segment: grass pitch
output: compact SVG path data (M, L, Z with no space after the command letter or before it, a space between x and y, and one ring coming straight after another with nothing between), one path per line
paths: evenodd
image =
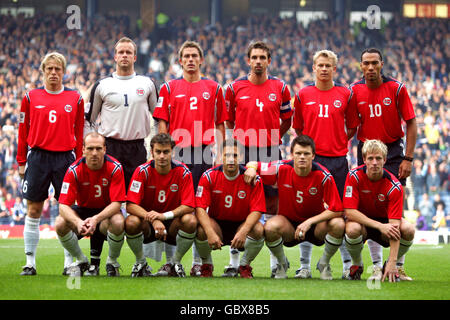
M130 274L135 258L125 242L119 261L122 265L121 276L117 278L106 278L104 268L108 247L106 242L102 253L101 276L93 278L85 277L76 279L62 276L63 262L63 250L58 240L40 240L37 253L37 276L29 277L20 276L21 268L25 263L25 258L22 239L2 239L0 243L0 300L188 300L192 301L207 300L335 300L450 300L450 245L428 246L414 245L408 253L406 259L406 272L415 279L411 282L389 283L377 283L366 281L370 274L366 269L362 281L349 281L341 280L342 266L339 252L331 259L334 281L321 281L315 267L324 247L314 247L312 260L313 278L305 280L294 279L295 271L299 266L299 247L284 248L291 264L288 274L289 279L281 280L270 279L269 250L265 246L252 265L255 279L225 278L220 277L229 257L229 247L225 247L220 251L213 251L213 259L215 264L214 279L192 278L131 278ZM191 265L192 253L188 252L182 262L188 275ZM80 242L83 252L89 256L89 241L83 238ZM366 267L370 266L370 258L367 246L364 247L363 256ZM154 272L164 263L147 259ZM384 258L388 257L388 250L384 248Z

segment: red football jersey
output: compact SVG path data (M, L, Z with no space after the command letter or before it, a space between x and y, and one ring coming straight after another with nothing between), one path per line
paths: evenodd
M42 88L32 90L25 95L22 101L21 106L19 122L19 128L18 149L16 158L19 165L25 165L27 158L28 147L33 148L35 147L49 151L69 151L75 149L77 159L82 156L82 151L84 120L84 102L79 92L66 88L58 93L51 93Z
M78 206L86 208L103 208L107 206L112 202L122 202L126 201L126 194L123 170L121 164L114 158L105 154L103 167L99 170L91 170L87 167L85 157L77 159L68 169L65 175L61 189L61 193L59 202L70 206L76 202Z
M356 113L354 99L351 99L351 91L342 85L335 85L332 89L325 91L320 90L314 85L310 85L301 89L295 97L294 105L293 128L302 131L302 133L309 136L314 140L316 148L316 154L321 156L334 157L345 156L348 151L348 141L346 128L356 128L359 123Z
M382 179L374 182L370 181L366 173L366 166L363 165L351 170L347 176L343 201L344 208L349 209L357 209L368 217L373 218L401 219L403 210L403 188L401 184L395 176L385 169L383 175Z
M148 211L154 210L161 213L173 210L182 205L184 205L195 208L195 202L192 175L188 168L182 163L172 159L172 168L168 174L164 175L159 174L156 170L154 159L149 162L141 165L137 167L132 177L127 195L127 200L136 204Z
M161 87L158 101L153 114L153 118L165 120L169 125L169 133L179 147L208 145L214 142L215 126L222 123L227 119L227 115L223 91L220 85L215 81L204 78L194 83L191 83L182 78L178 78L165 83Z
M264 184L277 185L279 197L279 214L285 216L293 221L302 222L313 216L320 214L327 208L331 211L338 212L343 212L343 206L334 179L327 169L318 163L313 161L311 173L304 177L300 177L295 173L293 160L282 160L269 163L258 163L258 173L259 171Z
M261 180L258 176L254 187L245 183L244 178L245 167L240 164L239 174L235 179L231 180L224 175L222 164L206 171L202 176L199 183L196 194L196 205L206 210L209 206L208 215L213 218L218 220L235 221L245 221L247 217L251 212L258 211L262 213L266 211L264 191Z
M289 119L293 113L290 103L291 97L289 89L285 83L277 78L270 76L267 81L260 85L253 85L246 76L236 80L227 87L225 98L230 121L235 121L235 126L233 136L245 146L252 146L263 147L281 144L280 129L280 119Z
M403 137L404 133L402 126L402 119L406 121L415 118L415 113L407 91L404 84L392 78L383 76L383 82L381 86L375 89L369 89L363 79L351 85L350 89L355 97L356 108L361 124L358 130L357 136L358 140L363 141L370 139L378 139L385 143L391 143Z

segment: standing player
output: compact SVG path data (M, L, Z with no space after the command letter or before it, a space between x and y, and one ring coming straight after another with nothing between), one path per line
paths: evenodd
M289 266L282 245L291 247L306 241L318 246L325 244L324 252L317 264L317 268L320 272L320 278L324 280L332 280L332 275L329 261L342 244L345 224L342 214L342 203L334 179L325 167L313 161L315 154L315 147L314 142L309 136L301 135L293 139L291 146L291 153L293 160L273 162L268 165L264 163L252 162L247 163L247 182L251 182L258 171L264 182L271 185L277 184L279 189L279 212L265 223L264 230L266 244L278 261L277 267L274 278L287 278L286 272Z
M354 263L350 271L350 279L360 279L363 271L363 263L361 255L364 241L370 239L385 247L390 247L390 253L380 280L382 281L386 278L391 282L397 281L399 274L396 263L398 259L406 254L413 242L415 230L414 226L402 218L403 208L403 189L397 178L383 167L387 159L387 146L378 140L366 140L363 145L362 150L364 164L350 171L347 178L345 189L344 203L345 213L347 217L345 242Z
M347 174L349 170L346 156L348 152L348 141L355 134L358 121L354 116L355 112L350 90L345 87L334 82L333 78L336 71L338 58L334 52L327 50L322 50L315 53L313 60L313 70L315 74L315 83L302 88L295 97L294 106L293 127L298 135L306 134L314 140L316 147L316 154L314 160L327 168L334 177L339 193L342 199ZM311 278L310 262L312 251L312 244L303 241L300 245L301 253L301 267L297 270L296 278ZM343 244L340 249L343 263L343 278L347 277L351 263L351 259Z
M144 139L152 132L152 114L156 105L158 97L155 85L150 78L136 74L134 67L137 58L136 54L137 50L136 44L129 38L123 37L116 44L114 48L114 60L116 64L116 71L110 76L96 82L91 91L90 100L90 107L86 117L93 127L98 126L98 132L106 137L107 152L122 164L125 178L125 187L128 188L131 177L136 167L147 161L147 151L145 147ZM94 235L91 239L91 266L87 275L99 275L100 257L104 239L97 239Z
M133 175L127 195L127 210L130 214L125 221L125 225L128 245L136 256L136 263L133 267L131 277L138 277L151 275L143 251L143 242L146 243L158 240L164 241L176 246L172 264L167 275L172 276L184 277L185 273L181 263L182 258L192 245L196 236L197 220L193 213L195 204L192 175L185 165L177 161L172 161L173 148L175 143L168 134L160 133L151 139L151 152L154 159L138 167Z
M23 181L22 190L23 196L27 201L27 215L25 219L24 234L25 253L27 262L23 269L21 275L36 275L36 251L39 240L39 227L44 201L48 196L48 190L51 182L55 191L55 198L59 199L62 182L67 169L74 160L82 154L82 146L84 119L84 103L80 94L76 91L63 87L63 79L66 69L66 58L58 52L53 52L46 55L41 62L40 69L43 74L44 87L27 92L22 101L19 120L19 127L17 161L19 165L19 173Z
M246 169L243 165L239 165L239 157L238 142L234 139L225 141L223 145L223 164L207 171L203 174L196 192L196 200L197 204L196 215L200 223L197 233L196 245L202 260L201 277L213 277L213 266L211 254L211 250L221 249L222 245L229 245L237 250L244 250L238 269L231 270L234 277L239 273L242 278L253 278L251 263L260 251L264 244L263 225L258 221L265 210L264 190L261 180L257 177L254 185L245 184L244 173Z
M244 163L251 161L259 161L268 162L282 159L279 147L282 137L289 129L291 125L292 110L290 104L291 97L289 89L283 81L268 74L268 69L271 62L271 51L267 44L261 41L257 41L250 44L247 50L247 63L250 68L249 74L236 80L227 87L225 98L229 115L228 127L233 129L233 137L239 141L245 148ZM265 215L266 220L277 213L277 190L269 186L264 186L267 211ZM226 267L224 277L230 269L237 268L239 260L238 251L230 250L230 265ZM271 266L275 267L274 257L271 257Z
M68 169L62 185L59 209L60 213L55 222L55 228L62 246L77 260L69 269L69 275L74 276L82 276L89 266L88 259L82 252L78 243L78 237L98 235L101 239L107 237L109 248L109 253L106 264L107 276L119 276L119 265L117 261L124 241L124 218L120 210L121 205L126 199L122 166L116 159L106 154L106 146L104 137L95 131L86 135L83 146L83 157L78 159Z
M215 141L217 146L221 146L225 133L224 123L227 117L223 92L221 86L215 81L202 77L200 68L204 61L203 51L198 43L191 41L185 41L179 50L179 62L183 70L183 77L164 83L161 87L159 101L153 117L158 120L159 133L170 133L176 143L175 159L185 163L192 172L194 186L195 190L203 172L212 167L213 157L211 149ZM194 247L194 260L191 275L200 275L200 260ZM166 246L166 256L170 255ZM216 159L220 159L219 153Z
M417 136L417 126L413 107L407 91L403 83L382 74L383 60L381 52L375 47L362 51L360 65L365 78L349 86L355 98L357 116L359 116L360 124L357 135L359 141L358 148L358 166L363 164L361 148L366 139L378 139L387 145L388 151L386 163L386 169L399 179L403 186L406 184L406 179L412 171L412 163ZM374 242L368 241L369 248L374 265L373 278L381 279L382 247ZM413 280L408 277L403 269L404 257L401 257L397 263L401 280ZM405 134L402 127L402 121L406 121L406 148L404 148L403 138Z

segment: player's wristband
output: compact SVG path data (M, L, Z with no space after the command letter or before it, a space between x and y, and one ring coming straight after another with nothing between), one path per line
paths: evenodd
M411 162L413 161L413 157L410 157L404 156L404 160Z
M173 211L169 211L164 213L163 214L165 218L165 220L173 219L174 218L174 214Z
M246 167L248 168L252 168L256 170L258 169L257 166L253 166L249 165L251 166L247 165Z

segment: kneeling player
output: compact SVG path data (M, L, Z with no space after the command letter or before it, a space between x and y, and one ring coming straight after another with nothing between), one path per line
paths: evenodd
M83 145L83 157L75 161L69 168L64 178L61 191L59 209L60 213L55 222L55 228L62 246L77 260L69 267L68 274L74 276L82 276L89 266L88 260L79 247L78 237L97 235L103 237L107 236L109 247L109 253L106 265L107 276L119 276L119 264L117 260L124 241L124 219L120 210L121 204L126 198L124 176L121 164L115 159L107 155L104 136L94 132L86 135Z
M347 177L343 202L347 219L345 241L353 261L353 265L350 270L350 279L360 279L363 269L361 253L365 239L371 239L384 247L390 247L390 254L382 275L382 282L387 277L390 282L398 281L397 259L405 254L412 245L415 231L414 226L402 218L403 206L403 188L397 178L383 167L386 161L387 153L387 146L379 140L366 140L362 148L362 152L364 164L350 171Z
M196 214L200 224L197 233L196 246L202 260L201 277L213 277L213 264L211 254L211 250L221 249L224 244L245 252L240 259L239 270L233 269L233 277L239 273L242 278L253 278L251 264L264 245L263 227L259 220L266 209L263 186L260 178L256 177L254 185L245 184L244 177L245 167L239 164L239 151L237 140L230 139L223 142L223 164L206 171L202 176L197 189L196 198L197 205Z
M154 160L143 164L136 169L132 177L127 195L127 211L130 215L126 218L125 225L128 245L136 256L136 262L132 270L131 277L149 276L151 273L143 252L143 243L148 243L159 239L176 247L173 263L169 262L163 267L167 272L160 275L184 277L185 273L180 260L190 248L196 236L197 220L193 213L195 205L192 176L191 172L183 163L172 160L172 154L175 143L168 134L161 133L153 137L151 141L151 152Z
M306 241L318 246L325 244L324 252L317 265L321 279L331 280L332 276L329 261L342 243L345 225L342 215L343 208L337 188L333 178L326 168L313 161L315 154L315 142L308 136L302 135L295 138L290 146L293 160L273 162L268 165L264 163L251 162L247 164L248 169L246 173L247 182L251 182L258 171L265 184L273 185L277 183L279 190L279 213L265 223L264 229L266 244L278 261L275 278L287 278L286 272L289 267L284 252L283 245L291 247Z

